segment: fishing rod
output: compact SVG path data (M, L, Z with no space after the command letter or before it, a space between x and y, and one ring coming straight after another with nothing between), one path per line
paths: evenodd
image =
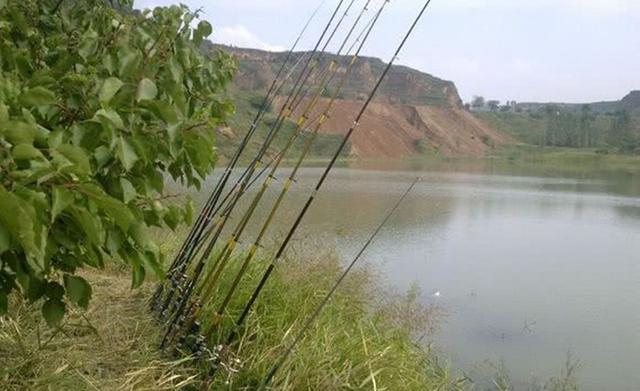
M206 220L210 210L215 204L225 186L232 171L238 163L239 158L253 136L258 124L270 105L270 98L272 102L277 92L271 96L285 68L299 43L317 14L327 1L323 0L313 12L305 24L288 53L281 67L277 73L255 117L237 150L211 195L205 204L192 228L169 269L171 273L185 255L186 249L190 246L201 231L203 224ZM162 293L163 285L161 283L154 295L154 301L156 301ZM289 74L283 81L276 91L279 91L290 76ZM296 66L292 67L293 72Z
M228 241L224 248L214 262L212 267L203 280L199 285L199 290L204 289L204 293L200 295L205 301L212 296L213 290L226 266L241 236L262 198L275 178L276 171L291 146L303 130L303 122L300 121L297 128L288 139L285 147L279 155L268 176L265 180L260 190L256 195ZM335 59L328 68L331 72L327 73L318 87L314 97L308 105L300 118L304 119L308 118L308 114L314 106L337 71ZM186 327L187 332L191 329L191 325L200 317L201 310L206 305L206 301L204 305L198 304L196 310L191 311L193 314ZM351 33L356 29L353 27L340 48L344 48L351 37ZM352 0L345 13L346 14L356 0ZM365 10L364 9L356 22L356 26ZM318 117L321 122L324 122L324 118Z
M285 115L290 115L285 113L288 103L289 102L285 102L278 117L279 119L270 130L265 143L256 156L243 175L243 178L247 173L251 174L268 148L269 144L275 136L274 131L277 131L281 127L284 120L280 120ZM341 0L337 8L310 56L305 64L305 68L302 72L311 64L312 60L332 23L344 0ZM178 276L183 280L188 277L184 276L185 264L191 261L194 255L192 252L183 260ZM160 309L160 313L165 312L173 299L173 292L171 292ZM215 210L209 213L206 222L208 225L214 217L211 216L216 216L220 210L221 206L218 206ZM243 192L232 189L230 193L234 193L239 198ZM244 183L242 178L235 183L234 188L240 183ZM301 81L300 77L296 80L296 85ZM197 243L191 247L194 248L198 247ZM207 227L205 223L203 227ZM182 283L181 280L177 282Z
M362 119L365 113L401 51L419 23L431 1L427 0L401 42L393 56L385 68L358 114L352 125L344 137L338 149L319 180L314 190L308 199L280 247L272 261L263 275L259 283L235 324L226 342L227 346L233 343L237 337L239 329L243 324L278 262L281 259L291 240L316 197L322 186L335 165L338 158Z
M230 211L234 208L242 194L246 186L247 180L252 175L247 175L241 186L238 188L230 206L229 212L224 215L217 230L195 268L193 275L187 286L175 312L171 320L168 325L167 330L161 343L161 348L164 348L174 330L176 324L181 318L198 280L204 268L206 261L212 252L226 222L230 215ZM340 0L336 8L314 48L313 53L305 64L305 68L298 79L297 83L302 81L305 70L310 64L322 42L344 2L344 0ZM250 174L254 171L257 163L262 157L275 137L275 133L282 127L283 120L280 125L271 129L272 135L267 140L258 154L255 158L253 163L249 169ZM290 113L284 113L289 102L286 102L280 114L285 114L285 118L291 115Z
M255 241L252 245L234 280L233 281L227 294L219 308L215 314L212 326L216 325L218 320L223 315L226 308L233 296L250 263L253 259L264 237L292 184L295 182L297 174L304 160L311 149L317 135L328 117L337 99L340 95L365 44L368 38L388 2L384 1L372 20L372 23L367 24L365 37L362 41L358 49L353 55L348 66L343 75L339 84L330 101L326 107L312 133L307 139L304 147L267 218L264 223ZM372 0L368 0L363 11L359 16L357 22L361 19L368 6ZM350 32L349 37L355 30L355 26ZM341 50L347 45L344 43Z
M166 278L159 285L150 301L151 308L162 312L160 308L165 308L159 305L165 287L166 281L170 281L173 287L179 285L184 277L184 273L177 273L181 264L189 261L193 256L197 254L200 247L200 241L206 241L208 234L206 229L207 223L211 220L212 198L210 197L197 220L190 231L188 236L183 243L178 254L169 268ZM273 162L275 160L275 156L249 184L250 188L256 180L260 178ZM290 76L304 57L300 57L289 73L283 80L277 90L278 92L285 82ZM228 201L229 193L221 202L222 206ZM168 293L168 301L172 299L173 292ZM268 105L270 105L275 96L272 96Z
M259 390L265 390L276 374L282 367L293 351L296 346L302 339L307 331L315 321L338 289L369 247L412 191L421 178L417 178L403 194L360 250L352 261L344 271L336 282L322 300L315 308L311 315L307 319L292 342L273 366L261 383Z
M288 150L303 131L303 126L298 126L296 130L290 136L284 148L279 155L268 176L265 180L260 190L255 196L252 202L239 223L230 240L218 259L214 264L220 263L212 278L204 281L203 284L208 284L205 297L209 297L212 292L214 286L231 255L236 244L243 232L264 195L274 179L277 170ZM337 71L336 67L337 63L334 58L327 70L328 70L314 95L313 99L309 103L301 117L306 118L326 89L326 86L330 84ZM365 6L341 46L341 50L345 47L362 16L366 10ZM322 125L325 120L323 116L316 117L318 123L317 127ZM355 0L352 0L343 17L347 15ZM349 77L347 72L344 77Z

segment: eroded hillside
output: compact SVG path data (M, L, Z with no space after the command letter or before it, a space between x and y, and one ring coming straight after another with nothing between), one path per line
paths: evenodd
M481 156L494 147L510 141L509 137L493 129L462 108L461 101L454 83L433 76L404 66L394 66L383 84L350 143L351 155L364 158L386 157L397 158L423 154L440 154L446 156ZM385 66L381 60L365 57L358 60L346 86L340 93L329 120L322 130L324 134L345 134ZM274 53L251 49L243 49L223 47L237 58L239 65L239 74L236 79L236 85L239 90L256 95L264 94L287 54ZM339 65L339 73L345 73L349 58L345 57L325 56L323 66L333 58ZM316 115L325 108L329 101L327 97L333 95L335 86L329 86L317 106ZM293 63L307 54L302 52L294 55ZM274 103L274 107L280 107L285 98L279 98ZM287 92L292 86L286 85L283 91Z

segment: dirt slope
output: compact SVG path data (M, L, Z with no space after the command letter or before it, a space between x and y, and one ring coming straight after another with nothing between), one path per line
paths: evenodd
M356 157L365 158L401 158L421 153L424 148L448 157L459 156L482 156L493 147L512 141L509 137L489 127L470 113L457 107L417 106L373 102L369 108L351 140L351 154ZM364 102L357 101L339 100L335 105L330 118L324 126L322 132L328 134L345 134ZM328 99L322 99L317 106L321 108L327 107ZM309 118L314 118L321 112L317 109ZM276 102L276 106L282 103L281 99Z
M393 66L382 84L359 129L351 141L351 154L358 157L369 158L385 157L392 158L401 158L423 153L438 153L445 156L482 156L493 147L511 141L508 137L491 128L462 108L462 102L454 83L405 66ZM345 84L341 89L331 117L322 132L328 134L342 134L347 131L360 108L386 66L379 58L363 57L358 60ZM251 49L236 48L214 45L210 49L223 49L232 54L238 61L239 71L235 81L236 88L248 94L259 97L265 92L286 57L286 53L274 53ZM324 55L318 69L326 69L330 60L335 60L338 65L338 75L346 71L351 57ZM332 96L336 89L335 83L327 88L324 96ZM295 54L292 63L309 54L301 52ZM281 97L272 107L279 109L284 101ZM322 110L329 100L324 99L318 106ZM293 87L286 84L283 92ZM294 74L291 80L297 79Z

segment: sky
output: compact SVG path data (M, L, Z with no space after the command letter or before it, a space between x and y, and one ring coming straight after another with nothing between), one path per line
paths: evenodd
M578 103L620 99L633 89L640 89L640 0L433 0L415 32L396 61L400 64L407 65L456 83L463 100L468 101L475 95L502 101L537 102L553 101ZM212 23L214 30L211 40L220 43L271 50L287 50L291 45L320 0L136 0L135 7L144 8L173 4L179 1L193 9L202 8L202 18ZM363 53L388 61L425 0L392 0L385 10ZM311 48L339 0L327 0L302 42L302 48ZM357 0L348 20L353 20L366 0ZM367 15L372 16L383 0L373 0L373 5Z

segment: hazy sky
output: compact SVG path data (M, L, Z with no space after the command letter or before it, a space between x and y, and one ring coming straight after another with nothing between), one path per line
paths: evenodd
M633 89L640 89L640 0L433 0L419 27L401 55L398 62L455 82L465 101L477 94L501 100L585 102L619 99ZM273 50L284 50L290 46L306 20L321 0L136 0L136 7L143 8L180 2L204 11L203 17L214 25L213 41L222 43ZM392 0L366 48L365 53L388 60L416 13L423 4L423 0ZM310 47L338 0L326 0L326 4L302 47ZM365 0L356 0L356 5L364 5ZM376 9L382 0L373 0Z

